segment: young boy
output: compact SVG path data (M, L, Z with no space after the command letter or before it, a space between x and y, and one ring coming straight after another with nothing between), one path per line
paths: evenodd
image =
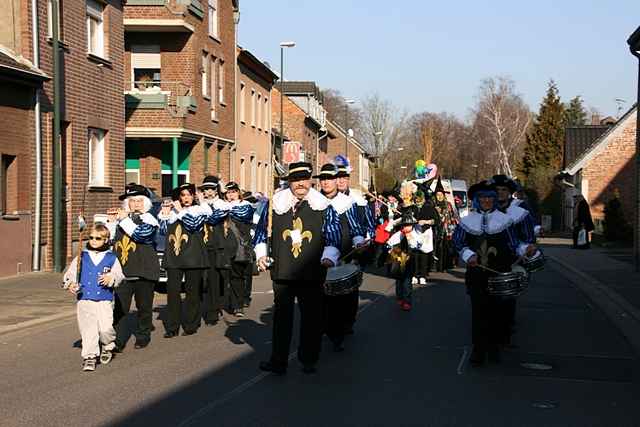
M99 355L101 364L106 364L111 361L116 335L113 326L113 295L114 289L124 278L121 266L116 256L109 248L109 230L103 224L94 224L89 231L89 241L78 257L74 258L63 277L63 287L77 297L77 318L82 340L83 371L95 371L96 361ZM100 353L100 342L103 346Z

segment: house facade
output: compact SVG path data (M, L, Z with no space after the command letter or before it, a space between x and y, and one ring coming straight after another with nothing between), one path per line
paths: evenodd
M239 16L238 0L128 0L124 9L125 53L124 57L125 81L123 86L126 108L126 144L125 157L126 181L141 183L163 197L169 197L172 188L185 182L200 183L207 174L215 174L228 181L232 174L231 148L236 140L235 118L236 44L236 29Z
M328 133L326 138L320 141L319 150L322 163L333 161L337 155L345 156L345 153L351 167L351 173L350 177L351 187L363 190L368 190L371 184L371 164L369 156L360 142L353 137L349 136L343 128L331 121L327 120L327 129Z

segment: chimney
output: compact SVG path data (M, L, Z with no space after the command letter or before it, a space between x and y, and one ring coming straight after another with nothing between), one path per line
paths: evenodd
M592 113L591 125L599 125L601 124L600 119L600 115L597 113Z

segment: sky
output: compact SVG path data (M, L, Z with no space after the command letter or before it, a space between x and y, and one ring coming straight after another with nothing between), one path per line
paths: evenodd
M390 101L399 109L410 113L447 111L465 120L474 104L479 84L483 78L501 75L512 77L516 84L516 89L533 111L537 111L550 79L556 81L563 102L579 94L584 99L586 107L596 109L604 116L618 114L617 98L625 100L624 109L630 108L635 101L637 92L638 61L630 54L626 40L640 24L640 0L447 0L242 0L239 43L280 73L280 41L296 41L296 47L285 50L285 80L313 80L323 89L338 89L346 97L358 100L375 93Z

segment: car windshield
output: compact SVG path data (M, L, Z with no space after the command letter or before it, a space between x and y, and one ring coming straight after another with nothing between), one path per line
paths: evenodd
M467 196L466 192L462 191L453 191L455 203L457 208L466 208L467 206Z

